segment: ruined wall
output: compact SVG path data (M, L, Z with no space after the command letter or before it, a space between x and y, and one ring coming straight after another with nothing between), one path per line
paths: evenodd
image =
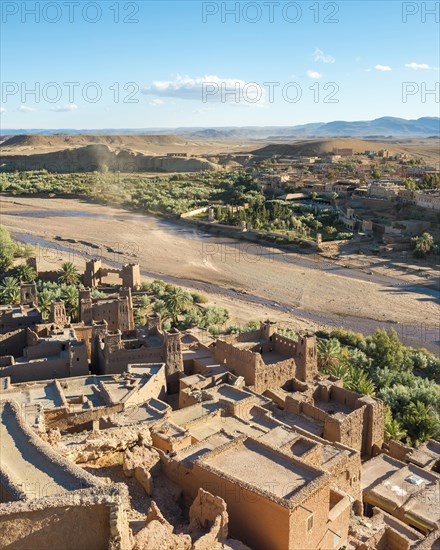
M119 403L114 405L96 408L84 411L70 411L68 406L54 409L46 409L42 412L44 413L45 427L49 429L57 428L61 431L66 431L73 430L82 426L88 425L104 416L112 416L121 412L124 410L124 403Z
M167 388L169 393L177 393L179 390L179 378L183 375L184 371L180 334L180 332L174 329L165 332L164 344L165 350L165 355Z
M334 385L332 385L331 388L330 398L338 403L345 405L352 409L356 408L359 397L359 394L345 388Z
M120 349L108 354L102 354L101 368L99 374L119 374L125 372L129 364L144 363L159 363L166 362L165 351L163 347L159 348L150 348L143 347L136 349Z
M62 548L68 550L83 550L87 549L102 550L108 550L110 538L109 509L103 505L87 506L66 506L61 507L19 512L4 516L0 516L0 529L1 535L0 548L7 548L11 550L41 550L51 548Z
M149 378L148 382L134 389L127 397L124 402L126 404L142 404L150 398L166 399L166 383L165 368L161 367L157 373Z
M331 419L330 415L324 411L308 402L299 402L300 410L299 408L299 413L302 413L316 420L321 422L325 422ZM286 400L286 410L290 410L288 408L290 401L289 396ZM326 439L328 437L323 437Z
M47 357L51 357L59 355L62 350L66 350L67 346L66 342L62 342L58 340L54 340L48 341L44 340L40 340L36 345L30 346L26 348L24 356L25 357L30 360L39 359L43 359Z
M318 375L317 350L316 336L303 336L298 339L296 350L296 356L295 358L297 366L296 378L303 382L308 382L314 379L315 376Z
M384 441L384 404L382 400L375 399L368 396L363 396L357 401L357 406L365 404L364 425L364 434L366 431L366 437L363 438L363 443L362 452L366 455L372 456L376 449L381 449Z
M296 370L296 366L293 359L286 359L286 360L267 365L258 364L255 375L255 391L262 393L271 387L274 388L278 388L282 386L291 379L295 377Z
M112 488L96 489L84 489L57 496L39 498L18 502L11 502L0 504L0 548L7 548L11 550L43 550L57 548L69 550L125 550L131 547L126 511L128 504L128 491L124 484L115 484Z
M328 415L324 425L324 438L333 441L339 442L363 453L363 437L364 429L366 430L368 426L364 426L366 408L365 406L354 411L347 415L338 414L338 419L334 416Z
M225 364L234 371L237 376L244 376L246 383L246 385L251 386L255 385L256 377L255 379L257 365L263 366L263 362L261 356L253 353L247 350L242 350L237 348L232 345L217 339L214 354L216 361L221 364Z
M286 337L279 334L274 334L272 337L272 342L274 350L278 353L285 355L289 357L295 357L297 350L297 343L290 339Z

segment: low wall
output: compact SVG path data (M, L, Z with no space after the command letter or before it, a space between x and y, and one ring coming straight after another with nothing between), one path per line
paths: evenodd
M228 237L241 241L248 241L265 246L271 246L297 252L301 249L301 245L306 246L312 249L318 249L318 244L314 241L297 238L298 243L285 244L281 245L273 242L273 240L265 238L266 232L254 230L248 231L244 231L239 227L204 221L191 218L180 217L179 222L183 225L192 225L211 233ZM284 236L280 234L274 234L278 238L283 238Z
M66 550L125 550L130 547L128 525L125 515L125 507L128 500L128 494L125 485L119 484L109 489L100 490L94 489L76 491L64 496L0 504L0 549L17 550L52 550L57 547Z

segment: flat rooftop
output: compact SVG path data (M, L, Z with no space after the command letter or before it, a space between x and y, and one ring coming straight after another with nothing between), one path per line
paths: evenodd
M224 405L214 401L208 401L200 403L174 411L173 412L169 420L179 425L183 426L197 419L205 418L216 411L223 409Z
M324 430L324 423L313 419L304 415L285 411L280 409L275 408L273 412L273 416L278 420L284 423L293 428L297 427L320 437L322 437Z
M408 515L417 516L427 522L440 526L440 475L420 468L412 464L406 464L382 454L364 463L362 470L362 480L364 495L372 494L375 498L388 503L392 503L394 509L400 508Z
M257 489L271 493L276 497L287 499L291 498L299 490L318 477L320 473L313 469L309 469L293 459L279 454L275 451L252 439L247 439L236 444L231 445L221 452L208 455L202 458L202 462L213 467L227 476L233 477Z
M222 432L217 432L209 437L185 448L179 451L176 456L176 460L180 461L184 461L191 464L193 461L216 448L231 442L234 438L230 435Z

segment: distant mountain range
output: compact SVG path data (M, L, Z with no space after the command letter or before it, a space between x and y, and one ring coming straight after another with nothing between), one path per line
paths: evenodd
M2 137L22 134L41 134L45 135L64 134L98 134L103 133L108 135L159 134L173 134L189 139L223 140L228 139L234 140L245 139L279 139L286 138L299 139L333 137L358 137L370 139L440 137L440 117L424 117L414 120L409 120L393 117L382 117L371 121L336 121L324 123L313 123L295 126L239 127L192 127L170 128L104 129L85 130L65 129L48 130L42 129L3 129L1 133Z

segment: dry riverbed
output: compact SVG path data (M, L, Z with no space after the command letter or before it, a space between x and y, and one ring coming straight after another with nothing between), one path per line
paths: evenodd
M275 249L215 236L180 225L116 208L74 199L17 197L0 197L0 223L19 238L40 244L39 253L44 268L56 269L61 261L75 261L81 268L84 264L83 254L102 257L103 261L121 263L138 262L145 276L164 278L188 288L201 290L210 296L210 301L229 308L234 322L241 323L268 316L293 328L314 329L324 326L342 326L369 333L379 326L394 326L408 345L424 345L434 351L438 350L440 316L437 291L416 284L395 274L367 273L364 269L348 269L335 263L305 255L285 253ZM56 246L56 251L47 247Z

